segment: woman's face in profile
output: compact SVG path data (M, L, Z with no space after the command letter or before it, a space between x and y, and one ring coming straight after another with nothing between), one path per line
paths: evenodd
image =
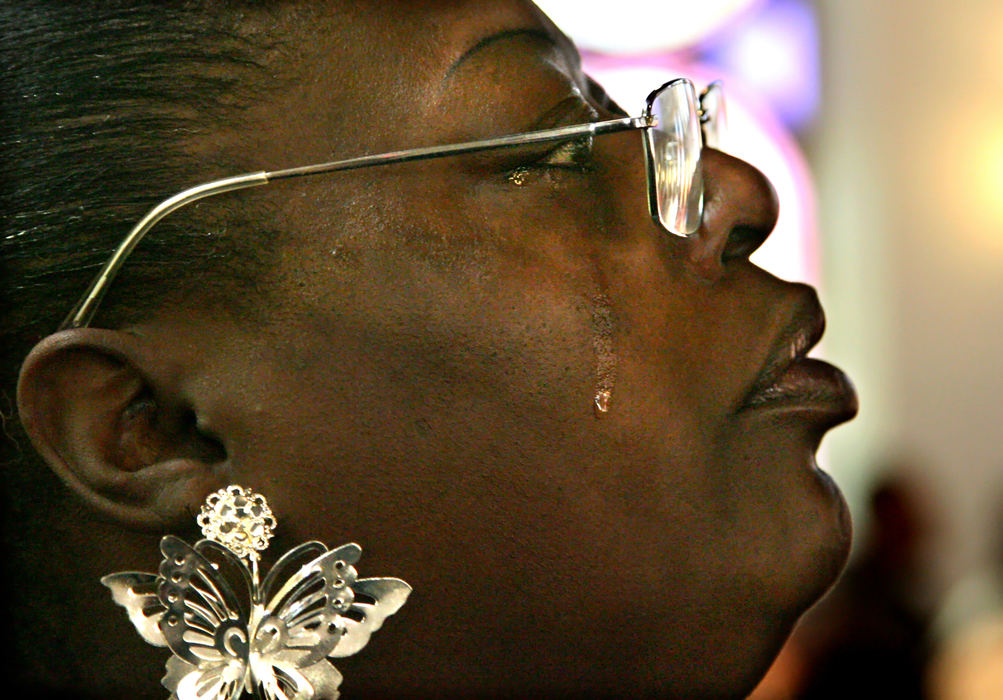
M847 554L849 527L841 496L813 460L822 433L853 413L846 395L814 391L797 373L766 387L821 331L816 297L809 288L780 281L749 263L748 256L773 227L777 204L759 172L723 154L705 150L706 203L703 228L689 240L666 234L648 216L641 135L637 132L596 137L591 145L546 145L369 169L268 188L264 193L288 242L260 291L263 321L183 319L150 328L149 337L200 355L188 379L202 390L205 425L227 448L227 477L267 495L281 524L275 551L304 540L358 541L366 551L362 571L400 575L416 589L408 604L364 654L345 661L346 689L364 698L368 689L519 694L548 690L641 694L659 689L729 692L753 683L798 616L834 580ZM574 48L535 10L516 3L491 3L412 12L393 3L374 16L312 18L287 60L298 78L285 93L266 100L212 147L247 152L247 161L285 167L361 154L482 138L621 115L581 73ZM609 391L608 412L596 411L595 396Z

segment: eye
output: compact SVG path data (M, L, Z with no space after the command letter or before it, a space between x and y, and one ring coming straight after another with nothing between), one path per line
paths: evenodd
M592 170L593 137L587 136L582 138L564 142L560 144L532 163L521 165L510 172L507 179L514 184L519 185L526 184L533 176L540 176L555 182L563 172L584 173Z

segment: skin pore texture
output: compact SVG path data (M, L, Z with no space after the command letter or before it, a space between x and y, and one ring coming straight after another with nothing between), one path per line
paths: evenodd
M276 555L305 540L362 544L361 575L399 575L415 588L410 600L359 655L336 662L344 676L343 697L740 696L752 689L797 619L834 581L848 553L850 529L842 497L813 461L820 438L851 412L745 406L743 402L793 323L817 306L811 288L778 280L747 261L775 224L778 203L760 172L722 153L705 150L706 206L702 229L689 240L665 234L648 216L640 133L596 137L589 152L569 158L552 144L363 170L280 184L233 196L260 205L285 237L273 267L248 295L258 298L254 319L207 307L167 308L122 328L69 330L42 340L24 363L19 390L20 417L39 452L86 508L65 515L77 524L54 549L76 560L64 605L88 616L67 626L62 642L83 686L138 697L159 697L165 651L144 644L97 579L114 570L156 570L160 535L194 536L192 514L211 490L236 482L266 495L280 524L270 550ZM242 128L189 144L192 153L222 151L254 171L618 117L580 71L575 49L533 6L517 2L325 5L287 18L297 49L284 58L293 81L243 114ZM613 384L609 412L597 418L593 397L602 381Z

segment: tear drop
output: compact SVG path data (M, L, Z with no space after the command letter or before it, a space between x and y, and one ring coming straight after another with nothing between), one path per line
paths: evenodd
M520 166L510 173L507 179L513 184L517 186L521 186L525 184L525 181L530 171L528 167Z
M611 396L611 391L608 389L602 389L597 392L594 398L594 405L597 415L599 415L607 413L609 409L609 404Z

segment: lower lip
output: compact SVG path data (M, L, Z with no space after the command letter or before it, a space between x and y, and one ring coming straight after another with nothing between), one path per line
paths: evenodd
M775 409L791 411L801 411L825 414L839 420L850 420L857 412L857 397L851 382L841 370L826 362L816 359L802 358L792 363L773 384L754 393L746 402L743 409Z

